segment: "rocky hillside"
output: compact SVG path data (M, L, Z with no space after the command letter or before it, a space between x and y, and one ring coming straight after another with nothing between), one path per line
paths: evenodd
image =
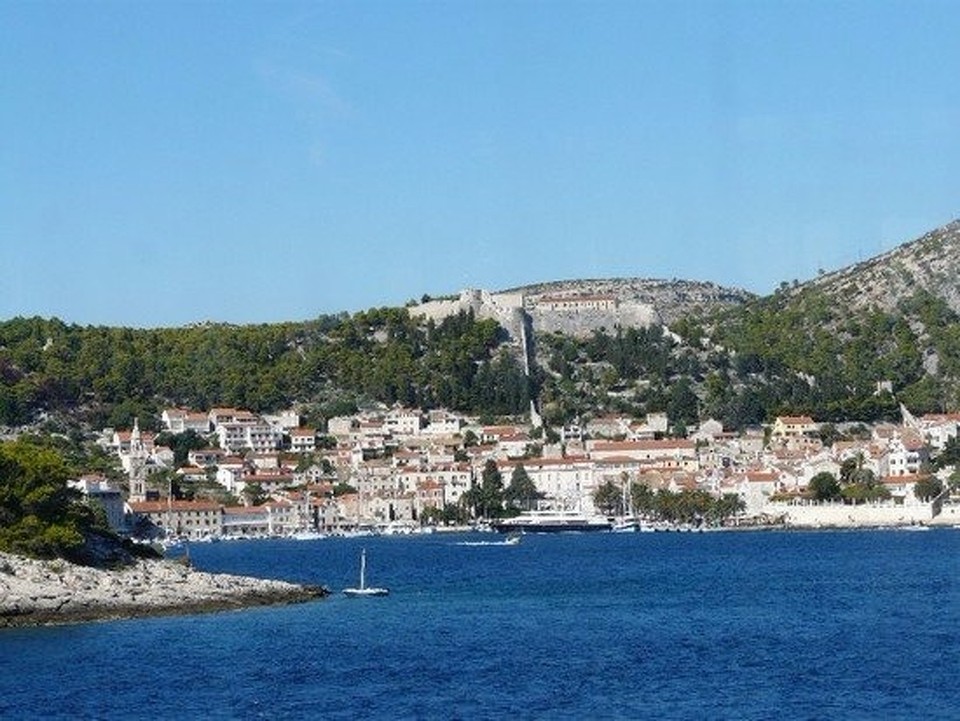
M849 309L865 309L873 307L887 312L895 310L903 301L922 291L943 300L953 312L960 312L960 221L953 221L891 251L868 260L821 276L792 290L791 294L797 294L806 289L814 288L832 297Z
M538 398L545 418L554 423L610 411L625 412L640 417L645 413L667 411L673 423L688 427L708 417L720 419L728 429L758 424L781 414L808 414L821 421L899 419L901 404L917 413L960 409L960 223L952 223L874 259L760 297L699 283L650 281L585 281L536 285L519 289L537 327L536 308L548 305L542 298L613 294L623 308L633 302L648 303L671 330L667 333L657 324L606 324L603 333L540 333L536 356L541 370Z
M600 279L539 283L503 291L469 290L402 308L386 308L298 323L147 330L69 326L57 320L19 318L0 323L0 423L21 426L51 413L80 414L93 426L129 427L134 417L156 417L158 408L169 404L202 409L224 404L264 412L298 405L312 425L370 402L449 408L478 415L523 415L536 400L554 425L610 410L634 414L666 411L688 425L711 415L732 428L757 423L781 413L808 413L820 419L872 419L897 416L901 402L915 412L960 409L960 222L955 222L873 259L761 297L711 283L684 280Z
M686 320L673 328L683 336L730 354L736 374L722 373L724 381L777 389L771 398L783 410L801 410L823 416L839 417L891 413L902 403L913 411L955 410L960 400L960 222L953 222L880 256L793 287L783 286L775 294L752 300L728 311Z

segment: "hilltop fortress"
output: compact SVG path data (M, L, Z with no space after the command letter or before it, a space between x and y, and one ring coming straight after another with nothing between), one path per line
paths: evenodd
M734 305L744 302L750 295L742 290L724 288L711 283L672 280L609 279L581 281L561 281L534 285L498 292L466 288L458 296L428 301L410 308L410 313L438 321L462 311L471 310L478 319L494 319L517 341L522 341L525 332L558 332L582 338L601 328L609 330L618 327L646 327L659 324L668 324L695 308Z
M457 297L430 300L410 308L410 315L419 316L439 322L460 312L472 311L477 319L494 319L508 332L513 339L520 339L523 334L524 320L524 296L522 292L493 293L485 290L473 289L463 289Z

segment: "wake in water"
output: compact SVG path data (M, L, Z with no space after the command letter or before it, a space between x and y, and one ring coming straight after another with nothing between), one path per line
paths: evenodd
M515 546L520 544L521 538L520 534L511 534L503 540L497 541L459 541L454 545L465 546Z

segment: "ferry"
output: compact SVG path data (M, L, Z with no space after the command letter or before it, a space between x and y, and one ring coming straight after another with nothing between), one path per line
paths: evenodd
M529 511L514 517L494 521L490 524L494 530L503 533L519 532L526 533L590 532L595 531L609 531L612 526L610 520L602 516L588 516L578 512L570 511Z

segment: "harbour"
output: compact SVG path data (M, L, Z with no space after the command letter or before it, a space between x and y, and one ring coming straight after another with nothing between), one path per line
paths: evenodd
M502 540L504 536L474 533L327 539L314 541L262 540L190 546L192 562L203 571L270 577L297 583L323 583L337 590L355 585L361 549L366 548L376 584L390 589L390 596L366 603L337 594L312 603L210 614L37 629L12 629L0 634L0 717L24 718L42 707L44 718L326 718L650 718L948 718L960 702L955 683L960 597L956 576L960 531L934 528L924 533L881 530L691 533L590 533L528 534L513 547L468 546L461 543Z

